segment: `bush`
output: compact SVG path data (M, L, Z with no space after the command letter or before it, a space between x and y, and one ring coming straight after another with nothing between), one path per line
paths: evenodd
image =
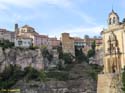
M91 66L90 64L91 68L88 72L88 75L94 79L95 80L97 80L98 74L99 73L103 70L103 67L96 64L91 64Z
M88 51L87 57L88 55L88 58L93 57L95 55L95 51L91 49Z
M53 57L54 56L50 53L49 52L45 47L43 50L42 48L42 53L43 57L49 59L47 60L52 61Z
M27 81L32 80L37 80L39 77L39 72L35 69L29 66L30 67L26 67L24 71L25 72L26 78Z
M9 41L10 40L1 40L0 43L0 47L5 48L10 48L14 47L14 43Z
M79 63L83 62L83 61L87 62L87 58L88 59L86 55L83 53L82 49L77 49L77 47L75 47L75 53L76 59L78 62Z
M26 79L26 81L35 80L47 81L46 80L46 74L43 70L39 71L38 71L30 66L25 68L23 72L20 67L16 65L8 65L10 66L6 66L5 70L1 73L0 74L0 89L3 88L7 88L7 89L12 87L18 80L22 79Z
M45 72L42 70L39 72L39 76L40 80L45 82L47 80L47 76Z
M59 59L63 59L63 54L62 47L57 47L57 50L59 54Z
M34 50L40 48L37 46L30 46L29 49Z
M71 64L73 60L73 56L69 53L64 53L63 55L63 59L65 62L65 64Z
M54 71L50 71L46 73L46 74L48 78L52 78L57 80L64 81L68 80L69 76L67 72L63 72L59 71L59 72Z
M6 66L4 71L1 73L0 74L0 78L1 76L0 81L0 88L9 88L15 84L17 80L21 79L24 75L23 71L20 70L20 67L19 67L15 65L8 65L10 66Z
M88 55L87 53L88 58L92 57L96 54L95 53L96 42L94 41L93 43L92 41L91 48L88 52Z

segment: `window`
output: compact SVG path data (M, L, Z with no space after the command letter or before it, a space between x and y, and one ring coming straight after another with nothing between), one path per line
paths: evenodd
M109 20L109 26L111 23L111 17Z
M115 23L115 17L113 17L113 23Z
M26 42L25 40L24 44L28 43Z
M22 41L18 41L18 44L19 46L22 45Z
M28 42L29 45L32 43Z

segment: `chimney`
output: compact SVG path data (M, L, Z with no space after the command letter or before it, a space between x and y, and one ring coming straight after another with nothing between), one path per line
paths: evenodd
M15 25L15 40L17 38L18 26L17 22Z
M18 28L18 24L16 22L15 26L15 30L16 32Z

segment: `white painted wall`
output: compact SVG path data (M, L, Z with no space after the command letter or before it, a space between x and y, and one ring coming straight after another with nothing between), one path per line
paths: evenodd
M17 38L15 41L15 47L30 47L32 43L32 40L27 38L28 39L21 38Z

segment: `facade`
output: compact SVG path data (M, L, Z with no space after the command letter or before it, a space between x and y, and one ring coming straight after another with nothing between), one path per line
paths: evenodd
M34 46L41 46L41 40L40 35L36 32L34 28L27 25L22 26L24 27L18 28L18 31L16 33L17 38L19 37L17 36L22 37L31 38L32 40L33 47ZM15 28L16 28L16 27L15 26Z
M48 44L48 36L46 35L40 35L41 37L41 44L42 46L46 46L47 48Z
M62 43L62 48L64 53L72 53L70 54L75 55L75 51L74 42L74 38L70 37L69 34L70 33L62 33L61 41Z
M121 90L122 85L121 80L121 70L125 65L125 23L123 23L119 21L119 17L117 13L113 12L115 11L113 9L112 12L109 14L108 19L108 27L107 29L103 29L103 31L101 32L103 40L103 47L104 51L103 62L104 65L103 74L99 74L98 77L98 82L97 93L122 93Z
M33 46L36 46L41 47L41 41L42 43L41 38L41 37L38 33L38 35L34 35L32 36L33 40ZM31 38L31 37L30 36L30 38Z
M102 49L102 45L103 43L102 38L97 38L96 40L95 38L96 46L96 50L98 50Z
M92 48L91 46L92 42L94 42L95 40L96 46L96 50L98 50L102 49L101 45L102 47L102 38L88 38L84 39L77 37L71 37L70 38L69 33L62 33L62 39L61 37L62 41L61 39L63 51L65 53L70 53L75 55L75 48L82 49L85 54L87 55L88 51Z
M0 40L9 40L10 42L14 42L15 37L15 33L11 31L9 31L5 29L0 29Z
M56 37L52 38L53 37L49 38L48 39L48 45L52 47L52 48L60 46L60 40L56 40L58 39Z
M77 47L82 47L82 48L87 45L86 44L84 41L85 40L78 37L74 37L74 45Z
M23 37L17 37L15 40L15 46L18 47L22 47L29 48L32 44L32 39L31 38Z
M103 43L104 49L104 54L105 52L104 61L104 68L105 66L104 71L106 73L111 73L115 71L120 71L122 67L123 68L125 65L125 60L124 62L125 58L125 41L124 43L125 39L125 23L120 23L119 20L119 16L113 11L109 14L108 23L108 27L107 29L103 29L102 34L104 45Z

